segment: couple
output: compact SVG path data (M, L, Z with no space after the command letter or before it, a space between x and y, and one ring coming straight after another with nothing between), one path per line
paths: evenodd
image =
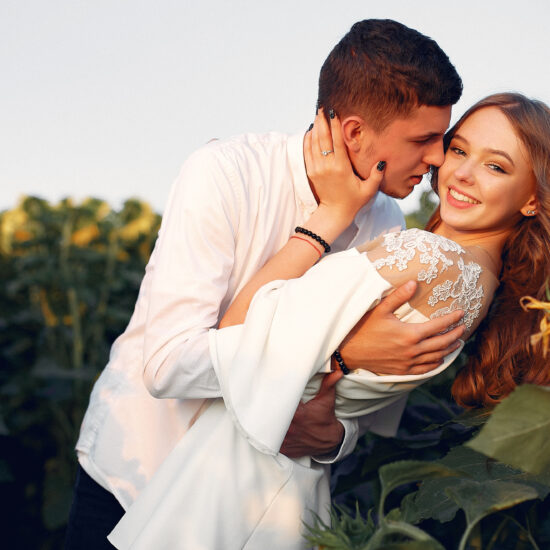
M95 386L76 450L81 464L69 530L68 548L109 547L104 539L127 508L131 508L120 529L139 548L153 532L153 547L201 547L183 540L219 520L249 543L211 538L205 548L255 547L300 548L300 522L311 509L325 515L328 498L326 464L351 452L359 431L395 432L407 392L422 379L444 368L457 352L464 330L472 331L486 313L492 294L499 294L495 314L484 328L476 363L462 371L455 386L457 400L471 406L496 401L521 381L548 382L538 357L528 358L520 337L530 331L515 314L517 299L524 294L538 295L548 269L547 163L550 139L548 108L519 96L496 96L472 109L448 135L445 163L433 178L442 199L440 211L430 222L434 235L416 231L393 233L366 245L358 246L403 221L391 196L405 197L428 169L443 164L442 139L462 83L447 58L433 41L393 21L362 21L332 51L321 72L319 102L327 111L330 129L323 111L306 137L246 136L208 146L191 156L172 191L158 242L147 269L131 324L113 346L110 363ZM211 487L218 488L226 505L218 516L209 510ZM308 270L330 245L335 251L349 249ZM197 492L167 491L179 484L181 472L184 486L197 480ZM336 384L343 371L323 375L339 362L352 371ZM398 289L364 317L364 313L394 288ZM160 518L146 492L158 496ZM145 509L147 524L131 522ZM400 306L399 317L417 324L403 324L392 315ZM226 457L215 451L222 447L231 450ZM299 403L303 390L312 400ZM249 513L253 522L240 531ZM514 337L500 341L501 331ZM196 479L202 469L209 480ZM306 231L292 234L297 224Z

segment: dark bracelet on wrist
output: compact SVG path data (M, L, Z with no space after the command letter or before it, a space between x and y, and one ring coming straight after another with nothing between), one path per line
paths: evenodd
M294 229L296 233L301 233L313 239L319 243L324 249L325 253L330 253L331 249L330 245L320 236L307 229L298 226Z
M333 356L338 365L342 371L344 375L348 375L350 372L349 368L346 366L344 361L338 349L334 351Z

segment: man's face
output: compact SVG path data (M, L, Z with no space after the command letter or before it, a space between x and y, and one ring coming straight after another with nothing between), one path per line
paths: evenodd
M423 175L429 171L431 165L440 166L444 159L442 138L450 122L451 106L440 107L428 106L419 106L406 118L397 118L378 134L368 129L363 134L360 147L354 151L349 150L350 159L357 173L363 178L367 178L373 165L380 161L386 161L386 167L380 190L391 197L405 198L421 180Z

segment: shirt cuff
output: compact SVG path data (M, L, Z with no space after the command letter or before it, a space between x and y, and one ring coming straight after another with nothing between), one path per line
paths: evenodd
M353 452L358 440L358 422L356 418L351 418L349 419L338 419L344 428L344 438L339 448L332 453L324 455L316 456L312 457L313 460L319 463L328 464L341 460Z

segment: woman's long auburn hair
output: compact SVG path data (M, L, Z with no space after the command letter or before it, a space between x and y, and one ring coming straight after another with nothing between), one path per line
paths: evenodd
M473 105L445 135L444 146L446 152L453 136L469 116L483 108L496 107L505 115L526 149L536 182L537 215L522 218L513 229L503 247L500 283L488 315L480 325L466 366L459 371L452 388L452 394L458 404L467 408L494 406L520 384L527 383L550 386L550 364L543 356L540 342L534 349L530 343L530 335L538 332L543 312L537 311L524 312L520 305L520 298L526 295L545 300L546 280L550 277L550 108L540 101L529 99L518 93L501 93L489 96ZM439 206L428 222L426 229L432 232L441 222ZM438 172L436 168L432 174L432 187L437 194Z

